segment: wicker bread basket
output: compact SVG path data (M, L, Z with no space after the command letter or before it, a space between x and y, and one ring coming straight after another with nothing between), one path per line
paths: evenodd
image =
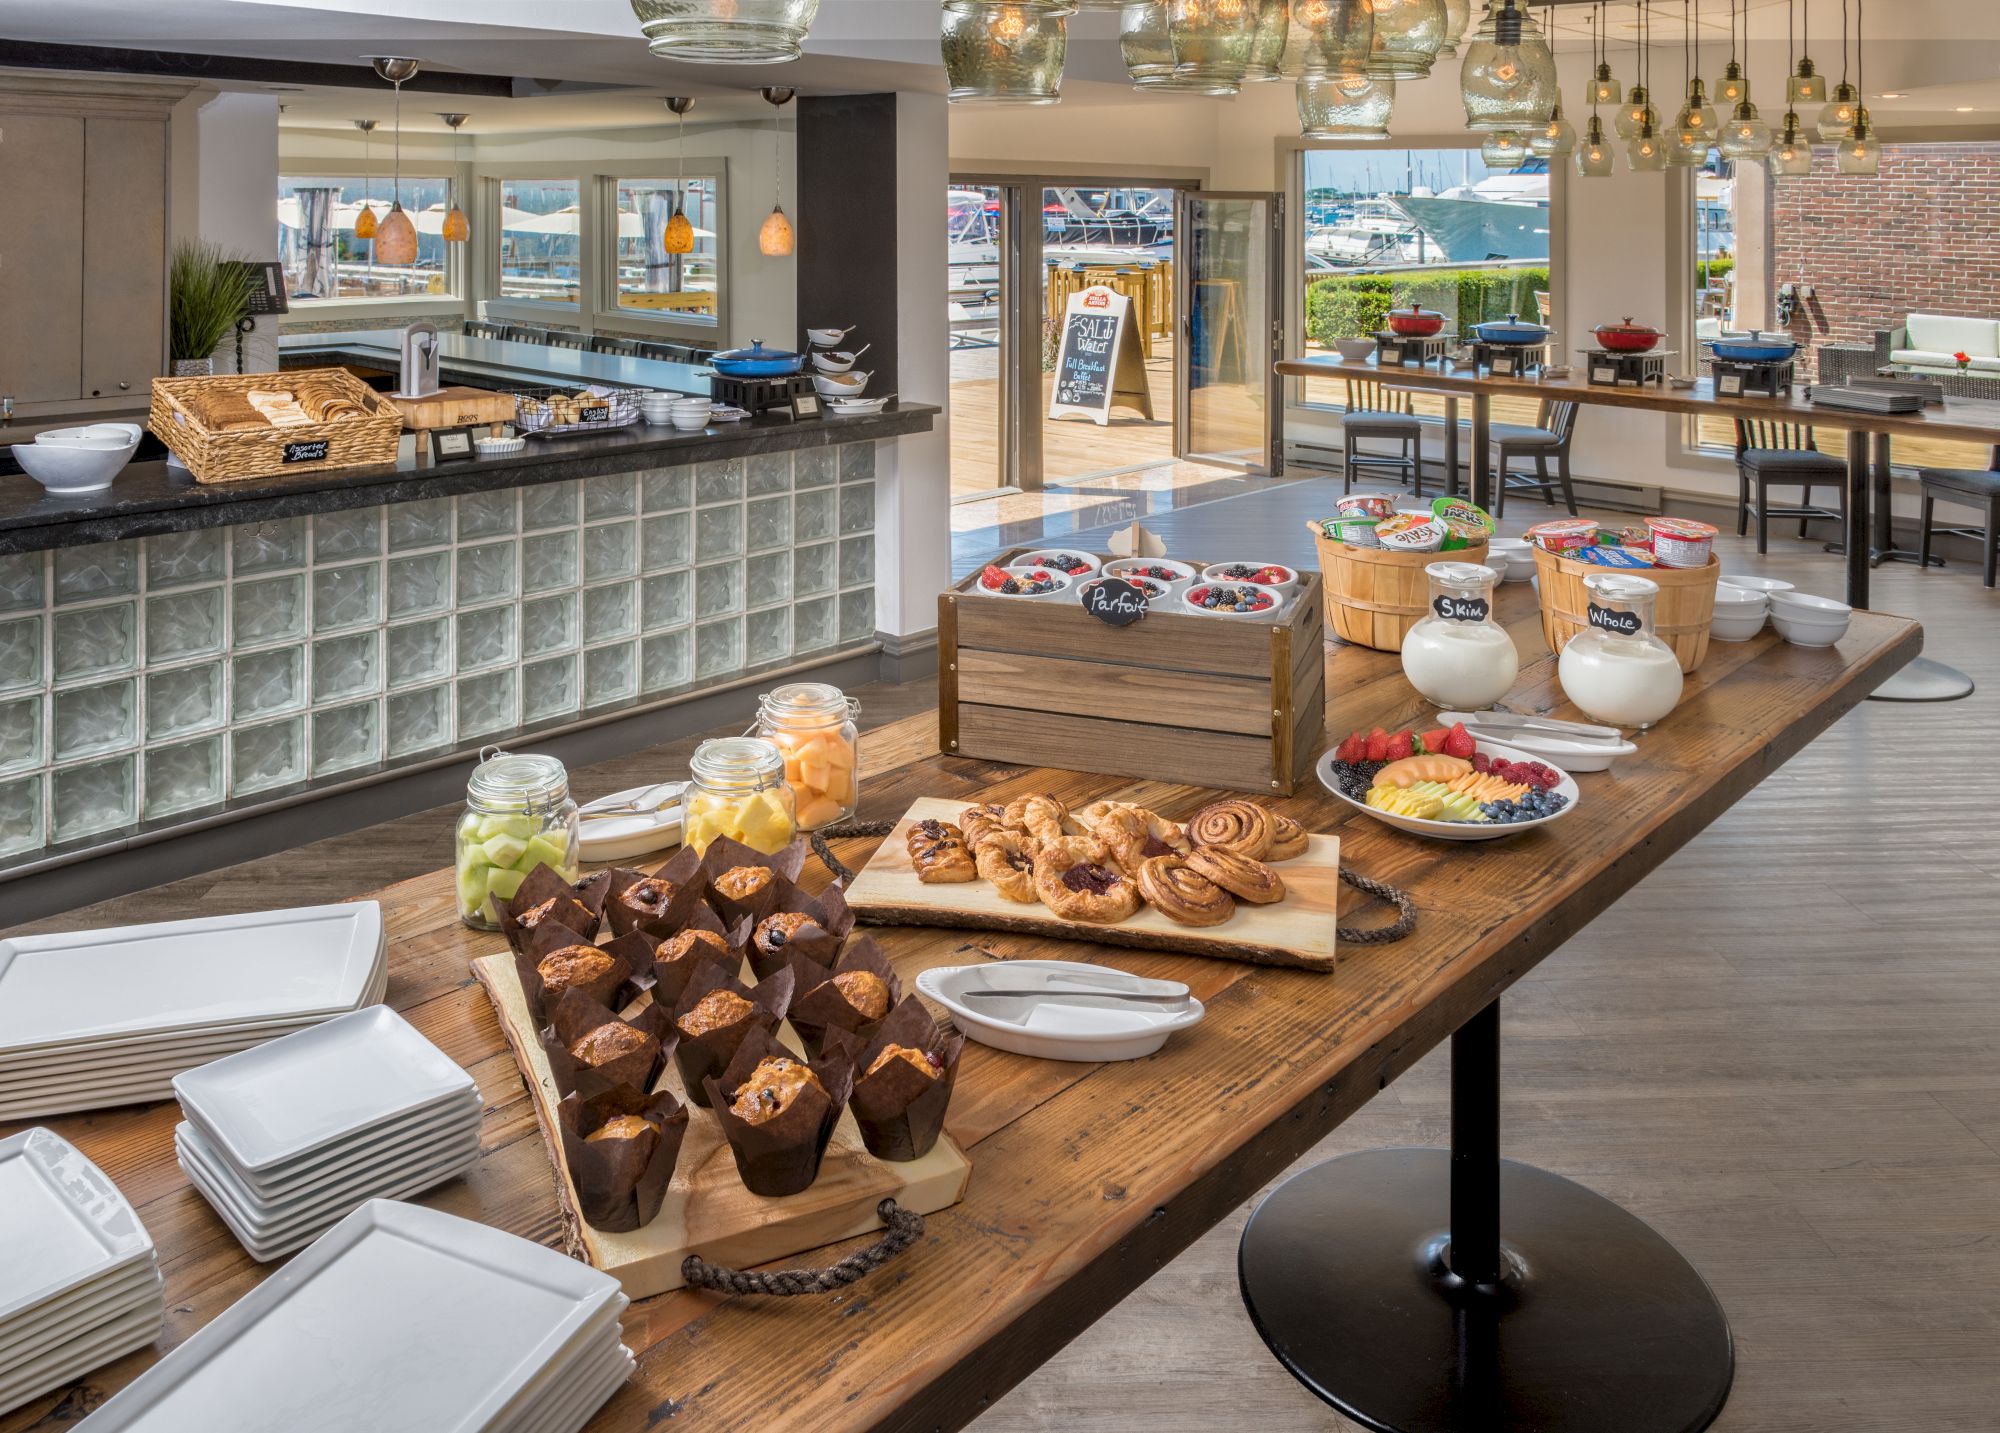
M1673 649L1683 673L1692 672L1706 656L1720 570L1719 560L1712 555L1706 568L1685 569L1660 567L1630 573L1654 581L1661 588L1655 608L1654 633ZM1542 628L1550 649L1559 654L1568 639L1587 628L1588 593L1583 584L1586 577L1615 570L1553 554L1535 547Z
M344 369L328 368L179 379L156 378L152 382L149 429L181 460L200 483L215 484L277 475L394 463L403 424L399 411ZM211 431L201 418L201 400L213 396L242 396L252 390L289 390L301 400L341 397L361 407L362 413L321 423L239 431Z
M1307 528L1315 535L1323 577L1327 624L1344 642L1383 651L1399 652L1405 635L1430 609L1429 581L1424 568L1440 560L1484 563L1489 549L1484 542L1449 552L1405 552L1346 544L1327 538L1317 523L1308 521Z

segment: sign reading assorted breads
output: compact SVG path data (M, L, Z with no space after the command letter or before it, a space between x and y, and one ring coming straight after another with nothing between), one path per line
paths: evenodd
M1136 408L1149 418L1154 414L1141 351L1142 345L1129 298L1107 287L1093 286L1074 293L1066 306L1049 417L1080 413L1101 425L1108 424L1111 407L1121 404Z

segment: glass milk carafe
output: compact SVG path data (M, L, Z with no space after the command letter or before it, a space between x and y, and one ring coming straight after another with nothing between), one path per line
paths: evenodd
M1586 714L1600 722L1643 729L1663 719L1676 707L1682 692L1684 676L1673 650L1654 633L1653 617L1660 586L1653 580L1632 574L1609 572L1585 577L1588 625L1563 646L1557 673L1565 696Z
M683 796L685 843L703 853L717 836L727 836L768 855L784 849L796 836L795 796L785 777L785 757L775 743L752 736L705 740L690 759L691 780Z
M785 755L785 776L795 793L799 828L813 830L842 820L853 814L857 802L858 704L833 685L821 683L791 683L760 696L756 734L775 743Z
M468 781L466 809L457 826L455 857L461 922L475 929L498 930L488 897L510 900L528 874L544 863L567 880L575 881L579 868L579 811L570 794L565 766L555 757L532 754L515 755L487 747Z
M1520 662L1510 635L1493 620L1492 601L1498 575L1485 566L1464 562L1437 562L1425 567L1430 589L1430 609L1404 637L1401 652L1404 674L1420 694L1443 709L1481 710L1504 696L1515 682Z

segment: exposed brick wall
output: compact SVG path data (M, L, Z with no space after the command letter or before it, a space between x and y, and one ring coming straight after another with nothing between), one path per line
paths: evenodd
M1817 295L1795 315L1792 332L1803 345L1871 344L1876 330L1898 328L1910 312L2000 319L2000 236L1994 216L2000 213L2000 143L1886 145L1878 178L1838 175L1832 148L1817 147L1813 175L1773 181L1773 283L1811 283Z

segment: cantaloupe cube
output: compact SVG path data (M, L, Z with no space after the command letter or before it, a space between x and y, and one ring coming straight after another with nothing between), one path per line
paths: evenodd
M840 806L851 806L855 799L855 786L851 771L835 771L829 773L829 779L824 789L826 797Z
M837 770L851 772L855 765L855 750L849 743L842 741L830 741L827 746L827 757L829 766Z
M799 788L823 795L830 783L831 775L826 762L807 760L802 757L801 762Z
M798 814L798 823L801 828L811 829L826 825L838 819L842 809L841 804L821 795L802 802Z

